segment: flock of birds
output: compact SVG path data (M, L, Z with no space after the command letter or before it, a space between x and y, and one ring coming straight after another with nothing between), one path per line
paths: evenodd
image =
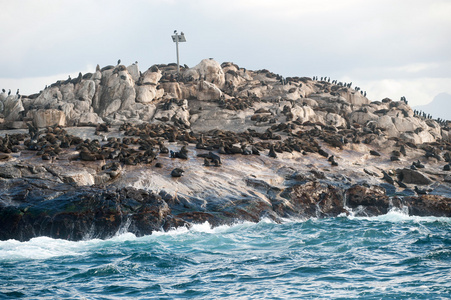
M351 88L352 84L352 82L348 83L344 82L338 82L338 80L333 80L331 81L330 77L320 77L320 80L318 80L318 76L313 76L313 80L319 81L323 81L334 84L344 87ZM353 89L358 92L360 91L361 95L363 95L365 98L367 94L366 91L361 90L361 88L357 86Z

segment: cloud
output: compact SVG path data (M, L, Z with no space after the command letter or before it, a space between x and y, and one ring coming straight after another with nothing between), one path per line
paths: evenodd
M187 42L180 46L180 62L193 66L204 58L212 57L220 62L231 61L249 69L267 69L285 76L329 76L336 79L371 83L379 88L385 87L398 94L395 82L417 82L427 80L451 78L451 13L451 2L444 0L421 1L417 0L406 1L372 0L365 1L351 0L340 1L330 0L235 0L225 1L197 0L189 1L167 0L150 1L144 0L121 1L117 0L79 1L41 0L3 1L0 13L0 27L9 29L0 31L0 79L0 85L7 86L6 78L20 79L33 78L51 77L55 74L69 74L88 65L106 65L115 63L119 58L126 64L138 61L143 68L158 63L175 62L175 50L170 35L174 29L186 32ZM419 92L419 97L428 94ZM443 91L451 92L450 87Z

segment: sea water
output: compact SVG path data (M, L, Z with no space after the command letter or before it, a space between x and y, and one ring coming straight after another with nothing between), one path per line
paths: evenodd
M258 223L240 223L230 226L211 228L208 223L142 237L137 237L129 233L121 233L109 240L89 240L76 242L40 237L24 242L12 240L0 242L0 299L171 299L263 299L451 299L451 218L413 217L399 211L392 211L383 216L363 218L346 216L324 219L288 220L280 224L265 220Z

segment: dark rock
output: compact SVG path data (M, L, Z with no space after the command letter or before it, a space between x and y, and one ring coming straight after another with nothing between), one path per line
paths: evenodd
M12 165L4 165L0 167L0 177L3 178L20 178L22 175L20 169Z
M313 182L308 182L303 185L297 185L284 193L289 195L289 203L282 203L273 208L275 211L283 216L300 216L307 217L311 216L322 217L329 217L336 216L345 211L343 207L343 194L341 190L330 185L324 184L315 181Z
M346 205L354 210L360 206L364 208L364 210L356 213L359 215L364 215L371 216L375 215L386 214L390 206L390 198L386 195L385 190L381 187L374 186L370 187L367 187L359 185L354 185L346 191Z
M401 170L397 170L398 176L400 180L404 183L410 184L427 185L432 183L432 180L420 172L419 171L406 168L405 168Z
M409 215L426 216L434 216L451 217L451 198L447 198L442 196L436 195L423 195L419 197L404 197L404 204L408 207L409 211Z

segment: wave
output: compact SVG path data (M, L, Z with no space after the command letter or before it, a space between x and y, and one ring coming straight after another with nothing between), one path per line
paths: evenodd
M435 222L440 222L451 223L451 218L449 217L422 216L409 215L407 207L401 208L397 208L392 208L385 214L377 216L367 216L369 217L361 216L355 216L350 210L350 214L344 217L353 220L353 219L360 220L375 221L390 222L404 222L409 221L426 223ZM341 215L342 217L345 215Z
M127 244L136 245L134 244L147 245L166 243L172 244L183 243L203 243L213 239L228 240L232 243L238 242L244 235L253 236L258 236L268 232L275 234L280 231L282 235L287 227L300 226L316 228L322 228L321 224L343 220L388 223L430 223L437 222L451 224L451 217L431 217L409 216L405 210L391 209L387 214L373 217L358 217L351 215L341 215L336 218L322 219L313 218L307 219L286 219L280 224L268 219L263 219L257 223L245 221L233 224L214 227L209 223L195 224L189 228L181 227L167 231L159 231L147 236L138 237L132 233L122 230L115 236L107 240L93 239L81 241L70 241L45 237L37 237L25 242L14 240L0 241L0 262L28 260L42 260L68 256L81 256L103 249L115 249Z

